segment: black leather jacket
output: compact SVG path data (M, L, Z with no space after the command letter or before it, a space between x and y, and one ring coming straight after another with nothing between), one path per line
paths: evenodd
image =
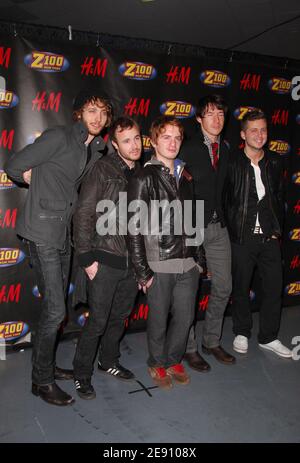
M148 265L148 261L163 261L169 259L182 259L195 256L195 260L199 260L199 247L193 246L187 246L186 241L187 236L184 229L182 234L176 234L171 230L174 230L174 212L171 208L171 213L166 215L162 212L162 219L159 223L159 231L144 234L139 233L133 234L129 232L128 236L130 255L138 282L144 284L152 277L154 273ZM184 163L182 163L182 168L178 188L176 185L175 177L171 175L169 169L157 160L154 159L147 163L141 171L131 179L128 192L128 198L129 202L133 200L144 201L148 206L149 211L151 200L166 201L169 205L172 201L179 200L182 206L184 200L193 200L192 176L184 169ZM170 228L171 234L164 234L166 224L166 220L170 221L167 224ZM164 221L164 226L160 223Z
M245 222L247 215L248 200L250 181L250 173L251 163L248 157L241 151L230 155L230 157L224 189L224 210L226 223L231 241L242 244L245 232ZM267 206L269 209L272 222L271 227L271 233L279 237L282 232L282 227L284 215L283 186L283 171L282 160L278 154L266 150L263 160L258 163L261 169L263 182L265 187Z
M119 199L119 193L127 193L128 181L124 171L129 168L116 152L110 152L96 163L92 170L86 177L82 184L77 207L73 219L73 224L74 228L73 232L75 249L79 264L84 267L89 267L96 259L105 264L118 267L118 262L123 262L125 257L128 263L128 254L126 242L127 217L124 214L125 222L125 233L120 233L120 212L118 207ZM107 210L100 211L97 205L100 200L105 200L112 201L116 208L111 210L112 224L115 229L104 235L98 233L96 228L99 219L105 214L107 215ZM139 164L136 162L135 170L139 170ZM128 205L124 203L124 209Z

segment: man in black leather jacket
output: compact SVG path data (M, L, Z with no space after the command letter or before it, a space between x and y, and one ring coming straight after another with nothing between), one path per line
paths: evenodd
M111 111L109 103L96 93L87 89L79 93L75 99L73 107L75 124L70 127L57 127L47 130L32 144L10 157L5 166L6 173L15 181L29 184L25 205L18 218L17 233L28 242L33 267L42 299L42 306L39 324L33 339L32 374L32 393L49 403L62 406L70 404L75 400L56 385L55 379L72 379L72 372L55 367L55 352L57 343L58 331L66 315L65 299L68 283L71 257L70 234L70 225L77 199L77 191L83 177L94 164L107 150L105 143L100 134L104 127L110 123Z
M88 283L89 316L79 338L73 363L75 387L79 396L84 399L93 399L96 395L91 382L94 361L100 339L98 369L102 372L123 380L130 380L134 378L134 374L119 363L119 344L125 328L125 321L133 308L138 289L129 257L126 243L127 225L126 215L124 210L127 206L127 197L124 204L120 194L126 195L129 179L138 170L142 147L140 129L135 121L127 117L120 117L112 125L110 131L110 139L116 151L107 155L97 162L82 184L77 208L74 215L74 239L75 249L79 264L83 267Z
M147 325L147 334L149 354L148 362L149 372L155 383L160 387L168 389L172 387L172 379L181 384L188 384L189 378L181 362L185 349L188 333L193 320L196 295L199 278L199 270L195 261L198 248L196 239L192 245L188 241L187 231L183 226L185 214L192 215L183 206L185 201L193 205L192 177L184 168L184 163L178 162L175 166L175 159L181 146L183 135L183 127L178 119L162 116L153 122L150 131L151 143L155 151L155 155L136 176L131 179L128 195L129 205L134 199L142 210L144 204L148 213L130 217L129 225L129 240L130 252L136 276L140 286L147 295L149 310ZM158 203L162 203L161 221L157 210ZM173 203L174 208L167 209ZM156 217L157 221L150 219Z
M231 153L224 193L224 205L225 217L231 241L232 251L233 284L232 307L233 330L235 334L233 349L240 353L245 354L248 349L248 340L251 334L252 321L249 297L250 286L254 268L257 267L262 281L263 294L260 310L260 323L258 337L259 346L264 349L269 350L284 358L290 358L293 354L277 338L280 324L282 281L282 272L281 253L279 239L281 235L284 210L283 193L282 189L283 177L282 160L278 154L265 150L264 146L267 140L267 124L266 117L262 111L256 110L246 114L241 123L241 136L245 143L244 152Z

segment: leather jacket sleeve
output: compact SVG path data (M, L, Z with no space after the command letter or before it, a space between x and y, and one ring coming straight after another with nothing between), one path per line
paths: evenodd
M129 212L128 216L129 220L128 225L128 249L133 265L137 281L141 284L144 285L150 280L154 273L149 266L147 259L144 235L139 232L139 231L145 224L140 223L139 215L133 212ZM130 205L133 200L137 206L142 201L149 205L150 201L150 192L151 190L149 177L142 175L135 175L130 181L128 191L128 204ZM136 207L135 210L139 211Z

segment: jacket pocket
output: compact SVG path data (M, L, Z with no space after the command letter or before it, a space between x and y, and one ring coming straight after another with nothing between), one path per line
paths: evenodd
M41 198L39 202L42 209L45 209L51 211L64 211L66 210L67 202L64 200L49 199L45 199Z
M39 204L42 210L40 211L39 215L39 219L42 220L52 220L59 221L63 222L66 214L65 213L67 205L67 202L64 200L44 199L42 197L39 202Z

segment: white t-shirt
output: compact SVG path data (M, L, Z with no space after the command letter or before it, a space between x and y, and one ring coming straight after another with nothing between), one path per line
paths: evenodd
M265 196L265 188L261 178L261 171L259 166L254 164L251 161L251 166L254 168L255 178L256 189L258 198L258 202L259 201ZM258 213L256 217L256 222L255 227L260 227L259 219L258 218ZM262 231L259 232L262 233Z

